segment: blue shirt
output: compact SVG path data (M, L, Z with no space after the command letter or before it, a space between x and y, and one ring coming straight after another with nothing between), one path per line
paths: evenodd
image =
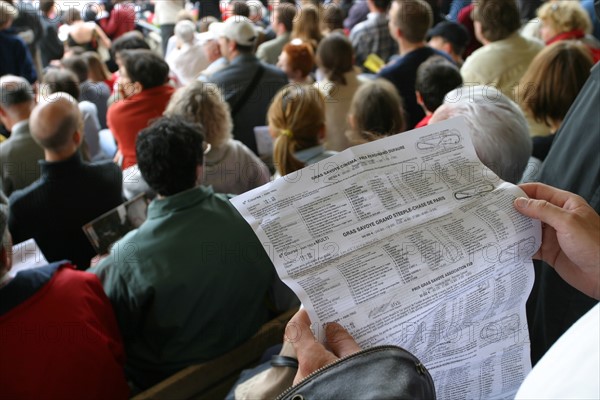
M415 92L415 87L416 75L418 67L431 56L439 55L454 63L452 59L447 54L427 46L412 51L397 59L389 65L380 70L377 76L388 80L393 83L404 102L404 108L408 116L407 126L410 130L418 124L423 118L426 115L422 108L417 102Z
M22 39L17 36L11 29L0 30L0 76L10 74L23 77L31 83L34 83L37 79L37 74L33 64L31 55L27 46Z

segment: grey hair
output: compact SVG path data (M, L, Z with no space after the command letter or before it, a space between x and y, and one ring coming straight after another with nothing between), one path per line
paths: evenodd
M182 42L187 43L193 43L195 37L196 29L196 25L192 22L188 20L183 20L178 22L175 26L175 34Z
M492 86L466 86L449 92L444 99L444 104L437 109L429 123L433 123L457 116L465 116L470 132L472 141L478 156L482 162L502 179L512 183L517 183L521 178L532 152L532 141L529 134L529 128L524 115L519 106Z

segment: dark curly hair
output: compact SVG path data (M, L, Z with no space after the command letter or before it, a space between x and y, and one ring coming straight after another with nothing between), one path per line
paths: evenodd
M143 177L151 188L159 194L165 196L170 196L191 188L195 186L197 180L196 173L197 166L203 164L203 152L204 130L200 124L195 124L187 121L182 117L161 117L153 122L150 126L141 131L137 138L136 147L138 166Z

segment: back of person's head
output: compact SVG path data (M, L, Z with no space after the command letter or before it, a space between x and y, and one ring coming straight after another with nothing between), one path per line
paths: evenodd
M13 75L5 75L0 78L0 107L7 108L17 105L27 103L32 103L34 100L34 92L32 87L27 80L21 77Z
M545 3L538 9L537 14L544 24L549 24L555 32L557 34L574 30L580 30L586 33L591 33L592 29L592 23L589 15L582 6L579 1L567 0L553 0Z
M231 130L233 126L228 103L224 101L224 98L217 85L194 81L186 86L177 90L172 97L165 111L164 115L173 117L180 116L192 122L201 124L204 128L205 138L206 142L216 147L220 146L232 138Z
M179 21L187 20L193 22L194 22L194 15L189 11L185 9L183 9L178 12L176 16L176 22L181 22Z
M449 43L453 53L457 55L462 56L470 39L470 35L464 25L450 21L442 21L429 30L427 36L428 41L435 37L441 38L444 42Z
M282 53L286 53L287 57L288 67L293 71L300 71L303 79L305 78L310 74L314 67L315 63L315 59L311 45L298 39L295 39L283 46Z
M532 145L527 122L519 106L495 88L487 86L472 86L459 88L447 93L444 104L437 109L430 121L430 125L443 120L458 116L465 117L476 152L481 162L489 168L503 180L516 184L521 178L532 152Z
M10 3L5 1L0 1L0 30L6 29L18 17L19 13L17 8Z
M440 56L433 56L420 65L417 71L415 86L415 90L419 92L425 106L428 111L433 112L443 104L445 95L452 90L463 85L462 77L458 68L453 64Z
M248 18L250 17L250 9L246 1L242 0L234 0L229 3L229 9L231 13L232 16L242 16Z
M383 11L387 11L389 8L393 0L371 0L373 1L373 5L379 10Z
M93 51L87 51L82 55L88 66L88 77L91 81L95 82L99 82L110 79L111 75L106 65L100 58L97 52Z
M208 32L209 28L210 25L215 22L219 22L217 18L213 16L204 16L197 22L198 28L197 28L200 33Z
M520 103L524 110L530 112L534 119L551 127L560 124L589 76L594 63L588 48L584 45L575 41L560 41L546 47L536 56L525 73L520 84L522 92Z
M521 26L519 7L516 0L480 0L475 3L474 14L474 21L479 23L481 27L481 33L485 39L491 42L502 40L508 37L518 30Z
M195 187L198 183L197 169L203 165L203 152L204 130L200 124L195 124L186 120L182 117L165 117L156 120L148 127L141 131L137 138L136 151L139 169L144 179L154 191L163 196L170 196Z
M223 23L221 24L215 24L210 27L217 27L215 31L217 36L224 37L230 41L235 43L237 51L243 54L249 54L253 52L257 40L258 34L251 20L242 16L232 16Z
M77 100L66 92L58 92L50 96L41 97L39 103L33 110L30 119L30 130L33 138L43 149L56 153L63 152L66 148L73 147L74 142L78 147L82 136L79 136L78 142L73 140L76 134L82 132L82 119Z
M80 95L79 82L78 78L72 71L65 69L50 69L45 75L43 79L42 86L40 89L40 93L42 97L46 97L52 94L59 92L67 93L74 98L78 99Z
M278 172L283 176L302 168L306 165L294 156L294 152L316 146L320 143L319 133L323 131L325 124L325 101L320 91L311 85L298 85L290 84L281 89L275 96L269 108L267 116L270 132L275 137L273 158Z
M111 52L116 56L122 51L126 50L143 49L150 50L150 46L145 40L141 32L135 30L123 34L113 41L111 47Z
M47 14L53 9L55 4L55 0L40 0L39 4L39 8L42 13L46 15Z
M74 7L69 7L63 14L63 21L68 25L69 25L77 21L78 21L82 20L81 11L78 9Z
M302 40L313 44L314 48L318 45L322 38L321 27L321 21L320 19L321 15L319 7L311 4L303 5L298 12L291 34L292 38L298 38Z
M295 5L292 5L288 3L280 3L276 9L277 19L276 23L279 23L284 25L286 32L290 32L293 30L294 20L296 16L296 9Z
M149 50L137 49L139 50L126 50L120 52L121 63L125 67L130 80L133 83L137 82L141 84L144 90L160 86L166 83L168 79L169 67L165 60L155 53Z
M337 4L332 2L324 6L323 19L323 26L326 31L331 32L344 29L343 23L344 19L344 13L341 7Z
M389 136L402 132L406 130L406 119L403 107L403 102L394 85L385 79L377 79L363 83L355 93L353 97L349 112L350 124L350 128L346 134L351 143L356 144L370 142L384 137Z
M395 0L395 12L390 17L390 22L393 27L400 30L404 39L411 43L418 43L425 40L428 30L432 27L433 21L433 13L430 5L425 0Z
M322 40L317 49L316 62L320 69L330 81L344 85L347 83L344 74L354 69L354 57L352 45L349 39L341 33L335 32L328 35Z
M74 55L69 57L63 58L61 61L61 65L65 68L73 72L77 77L80 83L86 81L88 78L88 64L85 58L81 55Z
M175 32L176 37L183 43L193 44L195 38L196 28L195 24L191 21L187 20L183 20L178 22L175 26Z

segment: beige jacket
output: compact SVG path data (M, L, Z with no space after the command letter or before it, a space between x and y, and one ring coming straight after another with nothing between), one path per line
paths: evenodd
M362 79L359 79L357 72L354 70L344 74L347 84L341 85L324 79L313 84L325 97L326 130L325 145L326 150L342 151L351 146L351 145L345 134L348 129L348 114L354 93L356 92L362 83Z

